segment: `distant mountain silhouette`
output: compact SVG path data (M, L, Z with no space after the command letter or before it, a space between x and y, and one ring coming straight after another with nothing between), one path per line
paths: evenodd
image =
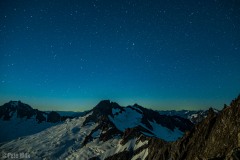
M209 110L178 110L180 111L172 110L165 110L163 111L159 111L160 114L174 116L179 116L183 118L189 119L192 123L196 124L200 122L205 118L207 117L208 113ZM213 109L215 113L218 113L219 111L217 109Z

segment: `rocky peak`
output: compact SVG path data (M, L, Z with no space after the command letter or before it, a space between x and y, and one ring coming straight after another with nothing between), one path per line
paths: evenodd
M230 105L231 106L237 108L239 108L240 102L240 93L237 98L233 100L232 101Z
M112 102L109 100L104 100L102 101L101 101L91 110L95 113L93 114L104 115L112 115L112 110L113 108L123 110L123 108L121 106L114 102Z
M88 113L92 112L92 114L86 118L85 122L83 123L86 124L90 122L96 122L108 119L107 117L109 116L113 116L112 111L113 108L121 110L121 111L124 110L123 107L122 107L116 103L114 102L109 101L111 100L103 100L99 102L93 109L88 112Z
M216 114L213 108L209 108L209 110L207 112L207 117L212 117L216 115Z
M98 109L105 109L103 108L108 109L106 108L111 108L111 101L109 100L103 100L101 101L93 108Z

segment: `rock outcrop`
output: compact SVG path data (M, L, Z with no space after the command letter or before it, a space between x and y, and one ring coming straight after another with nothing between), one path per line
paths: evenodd
M175 142L162 146L156 141L152 141L149 145L149 154L147 159L158 159L187 160L214 159L231 159L235 160L240 159L240 95L237 99L233 100L230 106L226 107L220 112L217 115L211 108L208 112L208 116L200 123L195 126L191 131L186 133L181 139Z

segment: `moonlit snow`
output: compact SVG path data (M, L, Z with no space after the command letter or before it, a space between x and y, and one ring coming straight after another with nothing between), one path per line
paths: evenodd
M94 139L88 143L84 147L83 142L84 140L98 124L96 123L89 123L84 126L83 123L85 120L91 113L88 115L70 120L66 120L63 124L56 125L41 132L30 136L24 137L11 141L0 146L1 151L13 153L14 152L25 152L29 153L31 157L34 157L34 159L42 159L43 157L47 157L51 159L57 157L60 159L88 159L94 156L98 155L103 159L107 157L117 153L123 151L127 148L132 147L136 149L149 142L145 141L145 142L138 141L138 143L136 138L129 141L123 146L120 142L122 137L117 136L105 142L99 141L98 136L103 131L99 130L93 133ZM141 157L146 157L147 153L147 150L145 150L139 154L141 155L136 155L136 158Z
M143 123L141 123L142 116L142 111L136 107L133 109L129 107L127 107L126 106L125 111L121 112L117 109L112 109L112 114L113 112L114 117L108 116L109 118L115 125L119 130L123 131L128 128L132 128L137 126L139 125L149 130ZM167 141L174 141L176 140L183 135L183 131L182 133L178 128L173 129L175 130L173 131L159 124L154 121L154 122L149 121L149 122L153 128L153 130L150 130L154 135L152 135L148 133L143 132L145 135L150 136L155 136L159 138L163 139ZM135 111L138 110L139 112Z

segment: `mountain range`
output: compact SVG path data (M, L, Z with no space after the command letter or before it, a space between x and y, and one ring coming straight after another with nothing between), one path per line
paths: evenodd
M5 123L1 128L1 138L13 125L18 126L19 122L29 127L19 128L15 132L19 130L34 130L33 128L41 128L34 132L29 133L23 136L2 140L0 147L4 159L8 159L7 155L18 153L27 153L33 159L115 159L124 159L128 160L143 159L170 159L174 160L185 159L189 160L198 159L240 159L240 97L239 95L229 106L225 106L223 110L219 111L211 108L207 111L197 111L193 112L187 111L173 111L156 111L148 109L136 104L131 106L123 107L116 103L108 100L102 101L89 111L85 112L80 116L66 117L61 116L56 112L47 113L33 109L29 106L20 102L13 101L0 106L0 124ZM32 126L24 122L31 121ZM202 117L195 120L190 118ZM18 121L12 125L11 121ZM37 126L44 126L42 128Z

